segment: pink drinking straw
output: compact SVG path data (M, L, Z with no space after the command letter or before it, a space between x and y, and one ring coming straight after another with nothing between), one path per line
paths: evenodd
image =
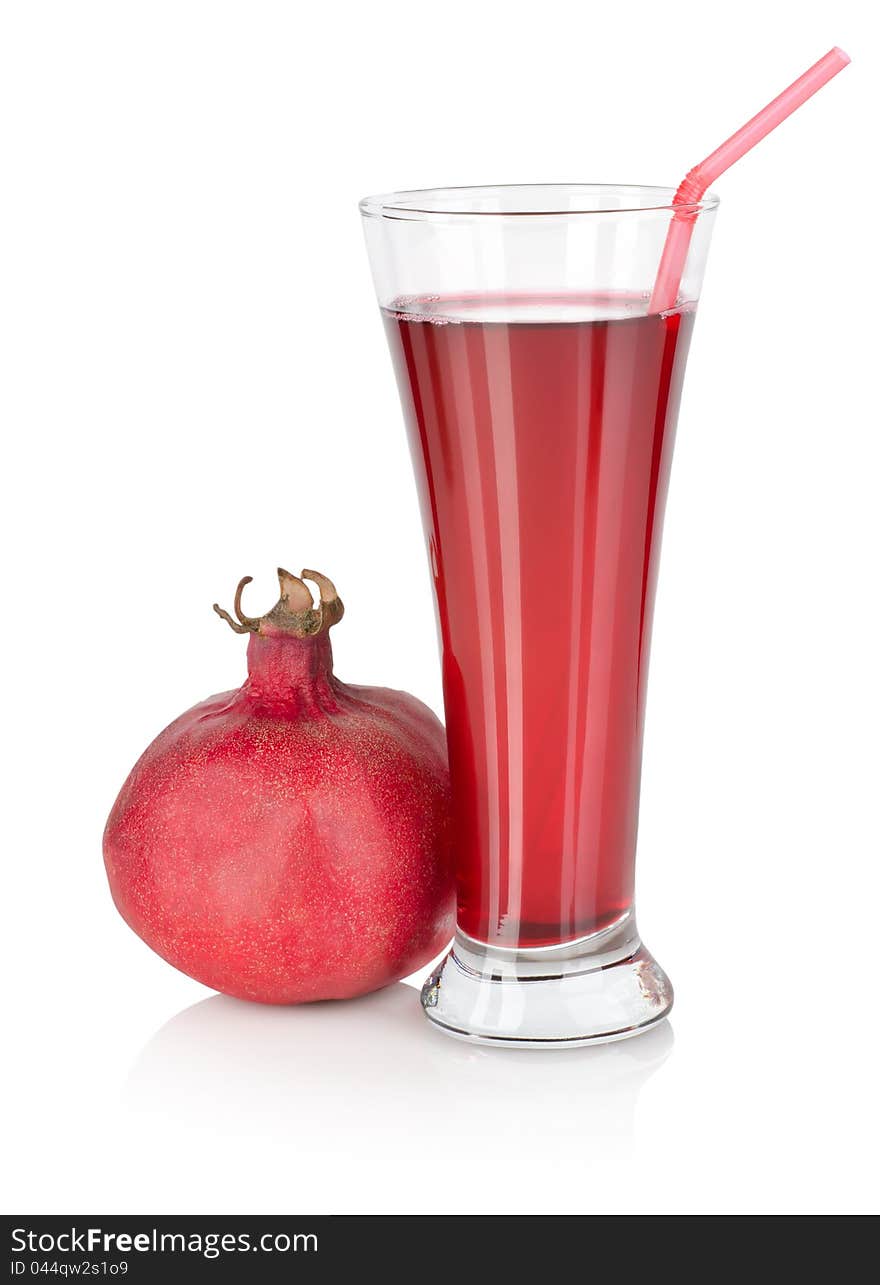
M653 313L666 311L675 305L693 228L698 212L694 207L699 204L710 186L718 177L820 89L850 62L848 55L839 48L834 47L706 158L689 172L677 190L672 205L686 207L683 211L674 213L670 224L648 310Z

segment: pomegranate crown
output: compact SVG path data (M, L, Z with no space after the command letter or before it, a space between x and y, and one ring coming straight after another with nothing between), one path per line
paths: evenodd
M268 613L258 618L245 616L242 611L241 600L243 588L253 580L250 576L243 577L237 587L234 599L235 619L217 604L213 604L213 609L238 634L253 633L267 636L282 633L301 638L313 637L325 631L340 620L344 609L333 582L319 572L304 569L299 578L279 566L277 570L280 586L280 598ZM319 601L316 605L305 580L311 581L318 589Z

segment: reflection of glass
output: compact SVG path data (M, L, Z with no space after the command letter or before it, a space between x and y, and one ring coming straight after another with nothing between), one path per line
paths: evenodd
M650 315L647 303L668 226L672 191L646 188L555 186L445 190L367 199L362 205L369 250L411 439L439 609L452 780L458 891L458 930L452 954L422 994L429 1017L457 1033L485 1039L553 1043L622 1037L662 1018L672 1003L670 983L636 936L633 885L648 654L661 531L679 395L715 201L696 206L690 254L675 309Z

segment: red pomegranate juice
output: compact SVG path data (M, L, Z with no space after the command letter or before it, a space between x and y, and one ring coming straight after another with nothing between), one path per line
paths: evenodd
M693 314L644 315L644 305L624 298L484 296L406 301L384 313L410 435L438 600L452 784L459 929L481 941L500 946L546 946L600 931L621 918L632 904L647 666L662 523L678 404Z

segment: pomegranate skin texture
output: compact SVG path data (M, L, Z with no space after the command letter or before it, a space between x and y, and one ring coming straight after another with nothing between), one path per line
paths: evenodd
M104 835L104 859L114 903L129 926L165 960L202 983L231 996L275 1005L350 998L381 988L426 964L447 945L454 928L453 874L449 842L449 782L443 725L425 705L403 692L343 684L334 676L328 628L342 616L342 605L330 580L305 570L301 579L279 568L281 599L265 617L253 619L241 613L242 580L235 597L236 619L214 607L238 633L248 633L248 679L240 689L212 697L184 713L157 737L131 771L112 809ZM321 600L315 608L306 578L318 585Z

